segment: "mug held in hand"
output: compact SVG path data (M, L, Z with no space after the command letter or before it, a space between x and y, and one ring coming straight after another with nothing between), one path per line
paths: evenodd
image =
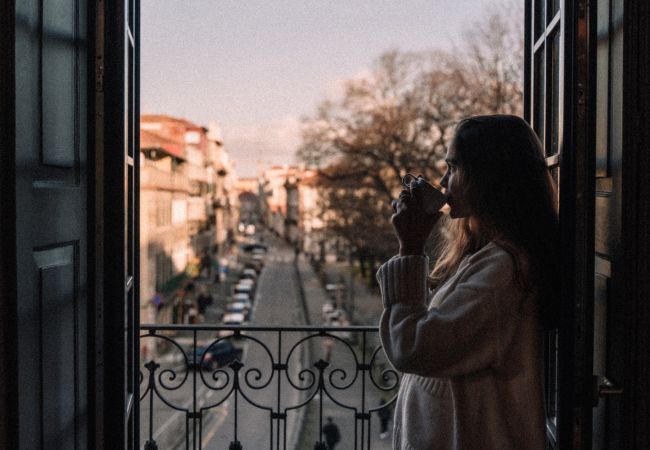
M413 196L417 201L426 214L434 214L442 208L446 202L445 195L438 189L431 184L421 175L416 177L409 173L403 177L402 182L411 192Z

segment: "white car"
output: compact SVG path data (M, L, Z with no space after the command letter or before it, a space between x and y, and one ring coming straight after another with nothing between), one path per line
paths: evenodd
M226 308L228 311L230 307L234 308L245 308L250 309L252 306L250 301L248 300L244 300L242 301L232 301L228 303L227 302Z
M237 325L241 324L245 321L245 317L243 313L225 313L222 319L222 323L225 325Z
M246 302L250 303L251 299L249 294L247 293L237 293L232 296L232 301L235 302Z
M225 306L226 314L241 314L244 316L244 320L248 320L250 313L250 308L243 303L230 303Z
M254 280L249 278L243 278L238 281L238 284L249 285L254 285Z
M237 294L241 293L250 294L253 290L253 286L248 284L243 284L239 283L235 286L234 290L236 295Z

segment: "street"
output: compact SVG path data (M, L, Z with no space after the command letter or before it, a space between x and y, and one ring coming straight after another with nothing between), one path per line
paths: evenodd
M313 364L329 352L332 366L325 371L325 385L336 400L355 409L346 409L336 405L328 398L323 398L323 419L330 415L341 429L342 440L339 446L341 450L354 447L355 425L354 410L373 408L392 397L394 391L381 392L369 386L363 398L360 377L342 391L334 386L345 386L356 376L354 347L348 348L343 342L317 338L295 345L305 334L297 332L248 332L240 339L228 339L242 350L242 364L238 378L240 392L233 391L234 380L232 367L222 367L218 370L185 371L182 351L174 348L156 360L161 366L155 370L155 384L166 402L154 397L153 404L154 417L150 438L149 416L151 396L146 396L141 403L141 443L153 438L160 449L185 448L187 438L191 447L193 435L201 438L201 449L227 449L232 441L238 440L244 449L276 448L279 438L280 448L294 449L311 446L319 437L318 396L306 407L286 411L286 421L271 416L276 412L284 413L286 408L299 405L314 391L296 389L310 383L310 374L300 373L304 368L316 373ZM249 324L267 326L303 325L309 323L322 326L322 305L330 299L304 257L298 263L306 304L301 302L293 249L278 237L267 234L264 239L269 248L265 258L265 265L259 276L252 313ZM206 324L217 323L229 286L221 284L211 288L218 300L205 311ZM377 314L380 302L360 285L357 289L359 314L364 310L367 317ZM379 431L377 413L373 412L370 429L363 433L371 432L373 449L390 449L390 439L378 439ZM191 348L194 342L191 334L175 335L174 340L183 349ZM215 337L206 331L197 333L198 347L213 342ZM372 368L376 378L387 365L380 355ZM192 412L194 401L202 420L185 420L186 411ZM378 337L373 332L368 337L369 351L379 346ZM147 386L148 370L143 369L144 379L141 389ZM328 340L333 346L326 353L324 345ZM276 362L286 363L286 368L273 367ZM195 398L191 386L197 386ZM346 333L333 333L342 337Z
M242 392L237 397L233 394L219 406L210 407L221 402L233 386L231 379L223 391L211 389L224 384L223 380L234 373L226 367L220 378L213 380L211 371L192 371L187 373L182 369L177 370L174 378L164 370L182 366L182 356L180 351L171 352L156 373L158 387L163 383L173 389L160 391L167 402L183 409L192 410L193 397L192 388L195 382L197 409L204 408L200 433L203 449L225 449L235 439L235 420L239 432L237 438L245 449L256 449L269 448L271 436L277 440L277 425L271 430L270 410L281 410L298 402L299 391L289 387L285 376L278 387L277 374L273 372L270 354L276 360L285 360L288 352L301 336L297 333L282 336L282 342L280 347L277 332L251 334L250 339L235 340L235 345L243 348L243 366L239 376ZM268 253L265 266L260 275L250 324L267 325L292 325L305 323L303 311L298 298L292 249L278 239ZM153 403L154 423L152 437L160 449L184 447L186 430L185 412L175 410L157 398ZM142 444L149 438L149 397L141 403L141 416ZM291 357L288 368L293 378L297 380L304 346L299 346ZM294 426L297 413L287 413L287 432L297 431ZM191 347L191 337L176 337L175 341ZM206 317L215 317L214 311L207 310ZM277 392L279 387L282 393L278 404ZM254 402L258 405L253 407L243 396ZM194 426L190 419L188 426ZM206 338L210 336L204 335L198 338ZM142 372L147 376L147 369Z

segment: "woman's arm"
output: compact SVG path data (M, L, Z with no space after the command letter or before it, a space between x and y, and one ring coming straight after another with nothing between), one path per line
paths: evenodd
M390 361L400 371L427 376L457 376L477 371L499 364L519 322L521 302L526 295L514 280L514 268L512 258L503 250L496 246L472 256L468 265L444 294L441 306L427 310L428 293L426 285L428 258L421 256L408 256L393 259L381 267L377 275L381 288L384 310L380 325L382 343Z

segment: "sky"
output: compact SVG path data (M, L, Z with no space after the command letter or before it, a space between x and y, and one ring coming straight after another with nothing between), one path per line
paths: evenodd
M293 153L299 144L300 118L314 113L319 102L335 95L342 81L368 70L379 55L390 48L411 51L434 49L448 49L462 40L462 32L497 0L141 0L141 110L143 114L165 114L188 119L202 125L217 121L222 127L225 147L237 162L236 168L239 176L254 176L261 167L271 164L294 163Z

